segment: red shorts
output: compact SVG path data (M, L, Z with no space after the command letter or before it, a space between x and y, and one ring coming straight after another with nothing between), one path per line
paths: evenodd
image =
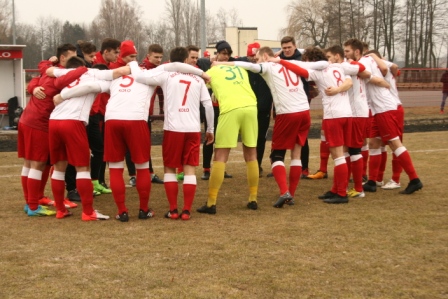
M331 147L336 147L350 144L352 129L352 117L348 118L342 118L328 119L324 119L322 125L325 135L326 140L330 148Z
M75 120L49 120L49 136L50 158L51 164L61 161L68 161L68 163L74 166L90 166L90 152L86 129L85 125L81 121Z
M311 123L309 109L308 111L276 115L275 121L273 129L272 144L272 149L277 150L293 149L296 144L303 146L307 139Z
M366 132L366 128L370 122L369 118L354 117L353 119L352 117L352 128L351 139L347 146L353 148L362 148L362 147L364 143L364 139L366 138L365 134Z
M390 140L400 136L400 131L396 116L396 110L391 110L374 115L375 123L371 131L371 138L377 137L381 137L382 141L386 144Z
M129 150L131 155L132 161L137 164L148 162L150 158L150 152L151 146L149 129L146 121L140 120L107 120L105 127L104 156L104 160L108 162L119 162L123 161L127 150Z
M19 122L18 129L18 157L33 161L47 162L49 158L49 145L48 132L43 131L32 128L24 124Z
M164 134L162 148L164 166L172 168L178 168L184 165L197 166L199 165L199 156L201 140L201 132L177 132L164 130Z
M400 138L402 141L402 139L404 132L404 110L402 106L403 105L399 105L398 107L397 105L396 116L396 117L400 132Z

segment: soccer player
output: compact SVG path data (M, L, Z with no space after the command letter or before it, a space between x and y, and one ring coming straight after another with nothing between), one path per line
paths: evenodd
M257 150L257 160L259 167L259 176L262 177L263 170L261 166L265 150L266 138L270 123L270 119L272 108L273 99L271 91L263 78L257 73L250 72L248 73L251 86L257 98L257 113L258 127ZM236 58L236 61L242 61L254 63L256 62L256 54L260 48L260 44L255 42L256 43L249 44L247 48L247 56Z
M315 82L318 88L323 95L322 103L323 107L323 122L322 126L329 146L331 155L335 163L333 183L332 189L319 197L319 199L323 199L325 203L335 204L344 203L348 203L347 191L348 181L348 170L343 151L343 145L349 144L351 137L352 115L349 98L346 91L352 87L352 81L349 76L345 76L343 69L338 65L333 63L323 70L306 70L298 66L287 61L281 60L280 63L286 67L301 75L308 80ZM314 62L328 60L322 50L316 47L306 48L302 60Z
M213 142L214 136L213 111L210 96L203 80L194 75L177 72L142 73L138 68L133 68L132 73L137 82L155 86L161 86L165 96L164 106L165 116L164 120L163 157L165 170L164 179L164 184L170 208L165 215L166 218L186 220L190 219L190 212L196 190L197 183L195 173L196 168L199 164L199 153L201 141L200 112L200 102L204 107L207 120L206 137L207 143ZM183 185L184 203L180 216L177 205L178 183L175 170L179 167L183 167L184 175ZM187 62L189 57L188 49L181 47L177 47L170 51L170 62Z
M105 108L110 96L108 93L99 93L96 97L90 113L89 124L87 127L88 133L89 144L91 151L91 177L94 187L95 195L105 194L109 194L113 191L106 185L104 176L105 172L106 164L103 160L104 152L104 122ZM117 61L120 50L121 41L110 38L105 38L102 42L100 50L96 54L92 64L105 64L110 70L113 66L113 62Z
M93 209L93 187L90 176L90 152L86 129L85 128L88 122L91 107L95 98L95 94L91 93L80 97L70 97L67 93L75 86L82 83L94 81L98 81L101 87L101 92L107 92L111 83L103 80L111 80L120 76L129 74L131 70L127 67L121 69L102 71L95 69L90 69L77 80L62 90L62 94L67 100L57 105L50 116L49 131L50 153L51 161L54 166L54 170L52 176L52 189L57 211L56 218L60 219L72 215L65 207L63 202L64 196L64 180L67 163L75 166L76 170L76 181L77 189L81 196L83 209L81 218L83 221L102 220L109 219L109 216L104 215ZM73 57L68 60L67 65L68 68L74 68L84 66L84 61L77 57ZM46 73L52 73L57 77L67 73L67 69L57 69L49 68Z
M209 180L210 178L211 172L210 172L213 153L214 143L209 144L205 141L203 145L203 175L201 176L201 180ZM224 40L220 40L216 45L217 54L214 60L219 61L232 61L236 59L232 55L233 51L229 43ZM217 94L212 94L212 100L214 112L214 125L215 139L216 141L216 136L218 123L220 112L219 101L215 99ZM207 71L210 69L211 63L210 59L199 59L197 64L202 71ZM232 178L233 176L224 171L224 178ZM205 127L208 126L205 119ZM212 91L209 92L212 93Z
M383 59L378 51L372 50L365 53L367 55L373 58L378 65L383 75L385 80L389 83L390 87L389 89L391 94L397 105L396 116L400 134L399 137L401 141L403 141L404 125L404 112L397 88L395 78L398 72L398 66L391 62ZM400 176L403 169L402 168L395 154L392 153L392 177L390 181L383 185L383 177L387 161L387 153L384 142L381 146L381 158L382 156L377 178L377 186L380 185L383 190L392 190L401 188L400 181Z
M348 197L356 197L360 198L365 197L365 193L363 192L362 181L363 160L362 159L361 151L366 135L366 128L368 124L369 116L369 110L365 92L366 88L363 80L358 77L358 73L364 72L365 68L363 65L356 62L350 63L344 61L344 51L342 47L338 45L326 49L326 56L330 63L339 63L343 69L345 74L351 76L353 87L348 90L348 94L352 113L352 127L351 138L344 148L344 154L346 158L346 162L348 167L348 178L350 177L350 173L352 173L354 183L354 187L347 192ZM331 95L332 91L327 91L327 95Z
M137 171L137 176L136 187L139 194L140 204L139 219L146 219L154 217L154 211L148 207L151 185L151 181L149 169L150 149L150 132L147 124L151 95L154 94L155 87L150 86L137 82L133 75L121 77L113 81L110 88L111 96L107 106L105 118L106 122L105 143L105 160L109 162L110 178L114 199L118 209L118 213L116 219L126 223L129 219L128 210L125 204L125 186L123 178L124 163L123 161L126 151L129 150ZM203 75L203 71L182 63L179 64L173 63L162 65L155 69L145 71L152 73L156 73L160 71L171 71L190 72L199 75ZM131 69L137 67L136 61L130 63Z
M259 73L266 82L272 92L274 105L277 114L274 126L272 140L271 165L273 174L279 188L280 195L274 207L281 208L284 204L292 201L302 173L301 154L301 149L305 142L311 124L308 99L303 87L301 77L289 71L281 64L269 62L269 59L279 62L280 58L274 59L274 52L268 47L261 47L256 56L256 60L260 63L255 64L239 61L223 63L222 64L233 66L238 66L255 73ZM286 150L291 150L291 162L289 176L289 187L288 185L285 165L284 161ZM324 62L322 68L329 64ZM302 76L308 74L303 71ZM306 63L300 62L296 62L303 65Z
M47 209L46 207L39 205L39 200L43 195L43 191L49 171L47 164L49 157L48 127L49 117L54 108L53 100L53 96L60 92L63 87L81 76L87 69L82 69L71 72L66 76L57 79L47 76L44 71L54 64L50 61L43 61L38 65L41 70L42 76L31 81L27 89L32 92L30 101L20 118L18 132L18 158L24 158L24 164L22 168L21 179L25 200L26 200L25 211L29 216L48 216L55 215L55 212ZM76 55L76 47L70 44L65 44L58 47L57 52L57 62L58 66L65 67L67 60ZM43 94L43 99L38 99L38 95L40 98Z
M393 151L401 165L409 177L409 183L405 190L399 192L402 194L411 194L424 187L418 176L413 165L412 160L407 150L400 140L400 130L396 115L397 103L393 98L390 92L387 88L377 86L371 83L366 79L367 85L368 101L374 120L374 124L371 129L370 142L369 181L363 185L364 191L375 192L377 176L381 161L381 142L387 143ZM369 56L360 56L363 49L362 43L356 39L350 39L344 43L344 48L345 56L350 59L357 60L365 66L367 71L373 75L380 77L382 75L375 61Z
M208 198L207 203L196 210L201 213L216 214L216 208L217 196L222 184L224 177L226 164L231 149L237 146L239 133L241 133L241 137L243 145L243 153L247 169L247 177L249 188L249 195L247 207L252 210L258 209L257 199L259 176L259 171L256 153L257 135L258 131L257 116L257 107L256 98L250 86L247 71L235 66L217 65L206 71L212 79L211 86L216 99L219 102L220 112L218 125L215 134L215 150L213 164L210 175ZM219 55L225 55L230 56L231 52L223 51L218 47ZM228 49L227 45L224 49Z
M91 67L96 55L96 47L92 42L80 40L81 41L78 41L76 45L77 51L77 57L78 57L82 58L85 62L86 63L86 67Z
M291 60L302 61L302 53L303 49L299 50L297 47L294 37L290 36L285 36L280 40L282 50L280 54L280 58L284 60ZM305 142L301 149L302 171L301 178L308 178L309 172L309 154L308 135ZM308 101L310 104L312 97L310 94L310 83L302 78L302 83L304 91L308 98Z
M162 63L163 55L163 49L160 45L156 44L151 44L148 48L148 52L146 57L140 65L142 67L148 70L158 67ZM164 95L162 90L159 86L155 91L151 98L151 101L149 115L148 123L150 134L152 130L151 123L152 122L151 117L153 115L155 98L158 97L159 105L159 115L164 115L163 107ZM152 165L152 161L150 157L149 166L151 177L151 183L162 184L165 183L155 173Z
M200 50L197 46L191 45L190 45L186 47L186 48L188 52L188 57L186 61L186 63L191 65L197 67L197 63L199 58L199 50Z
M192 66L197 67L197 63L199 56L199 49L198 47L193 45L190 45L186 47L186 48L188 52L188 58L184 62ZM176 176L178 181L183 181L184 179L184 171L182 166L177 169L177 174Z
M132 61L137 61L137 50L132 40L126 40L121 43L120 48L120 53L116 62L111 63L111 68L121 67L126 65ZM132 161L128 150L125 157L126 164L130 178L130 185L135 188L136 185L136 170L135 165Z

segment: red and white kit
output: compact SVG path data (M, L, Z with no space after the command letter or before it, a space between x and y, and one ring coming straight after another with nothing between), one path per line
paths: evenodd
M199 166L199 153L201 141L200 110L200 104L204 105L207 121L207 132L213 133L214 129L214 121L213 108L210 96L203 80L198 76L181 72L154 72L142 71L132 64L131 69L137 81L149 85L162 87L164 97L164 138L162 146L164 165L167 169L164 176L164 185L170 207L169 218L178 218L177 209L178 181L174 172L176 168L182 167L186 165L193 166ZM184 203L182 213L184 218L189 220L189 215L194 198L197 184L195 175L185 173L183 185ZM188 66L193 71L199 74L203 71Z

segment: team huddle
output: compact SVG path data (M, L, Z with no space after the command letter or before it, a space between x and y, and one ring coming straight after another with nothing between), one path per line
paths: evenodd
M382 59L376 50L369 51L361 41L352 38L341 45L323 50L314 46L299 52L292 37L281 39L282 53L274 53L270 47L262 47L257 43L249 44L246 57L233 58L230 44L223 40L216 44L216 57L198 59L199 50L196 46L178 47L171 49L169 63L161 64L163 49L158 45L149 45L147 57L140 65L136 62L137 52L133 42L105 38L99 52L92 43L64 44L58 48L57 56L39 63L40 76L32 80L26 88L32 97L19 122L18 155L24 159L21 178L25 201L25 212L29 216L55 216L60 219L73 215L69 209L77 205L63 195L68 187L69 167L76 169L73 181L82 205L82 221L110 219L92 207L95 193L112 193L118 211L114 219L124 222L130 221L126 203L124 175L125 162L139 196L138 219L154 218L154 211L149 207L151 183L163 183L169 206L165 218L189 220L197 186L196 174L201 146L201 122L204 122L205 135L203 160L204 174L200 179L209 180L208 201L195 211L215 215L218 194L224 179L233 177L224 171L231 149L236 147L240 135L247 169L248 198L247 209L258 210L257 198L259 179L263 171L261 167L271 112L275 114L270 158L271 172L279 188L275 209L292 204L301 178L313 179L326 178L329 155L334 161L333 183L330 190L318 197L328 204L348 203L349 198L365 197L365 192L376 192L377 186L388 190L400 188L400 176L403 169L409 177L409 185L399 193L411 194L423 187L408 152L402 143L404 116L394 79L399 73L397 65ZM310 106L313 84L322 96L323 114L320 151L321 159L319 171L312 175L308 174L308 133L311 125ZM151 121L156 95L159 99L159 110L164 115L162 148L164 172L163 182L154 174L151 161ZM384 185L383 176L387 159L386 144L393 152L391 181ZM50 174L53 200L44 196L45 185ZM179 179L183 181L183 207L178 209ZM105 162L109 166L110 188L104 182ZM288 176L285 164L286 150L292 151ZM48 205L55 205L56 211L49 209ZM349 188L350 177L354 187Z

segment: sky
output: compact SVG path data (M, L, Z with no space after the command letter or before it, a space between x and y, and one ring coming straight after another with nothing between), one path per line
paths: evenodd
M286 18L287 16L286 7L293 0L278 0L274 1L262 0L227 0L223 1L215 0L205 0L206 9L215 14L221 7L228 11L233 8L237 9L239 16L243 23L243 27L258 27L258 39L275 40L279 40L278 35L281 28L286 26ZM15 0L16 23L21 23L35 24L39 17L45 17L50 15L63 21L68 21L71 23L86 23L92 21L99 11L101 0ZM159 20L165 12L165 0L135 0L143 10L143 20ZM201 0L196 0L200 5Z

